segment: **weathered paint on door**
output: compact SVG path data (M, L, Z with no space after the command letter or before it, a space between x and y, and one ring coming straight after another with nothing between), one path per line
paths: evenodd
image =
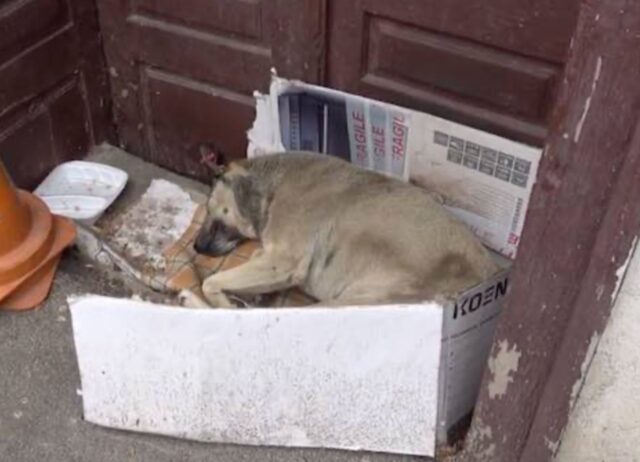
M108 138L110 121L108 82L104 68L98 30L98 20L94 2L83 0L5 0L0 3L0 156L17 185L26 188L33 188L52 167L63 161L83 157L95 142Z

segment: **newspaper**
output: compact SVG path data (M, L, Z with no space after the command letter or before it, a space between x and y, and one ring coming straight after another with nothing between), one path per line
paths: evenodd
M307 150L340 157L361 167L397 177L428 189L442 197L446 207L468 225L488 247L511 259L515 257L532 188L535 181L541 150L457 123L419 112L338 91L273 76L269 95L256 94L257 118L249 134L248 157L286 150Z

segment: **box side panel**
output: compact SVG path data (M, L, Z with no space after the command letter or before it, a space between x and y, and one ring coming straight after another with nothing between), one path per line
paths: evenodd
M509 282L509 271L503 271L486 282L460 295L457 300L447 307L443 315L443 347L446 352L441 365L443 376L440 382L440 394L438 443L450 443L453 436L461 434L462 427L473 410L479 389L486 361L490 351L495 328Z
M440 352L440 360L438 376L437 420L436 433L436 444L439 446L448 444L447 429L447 406L449 399L450 388L447 381L449 378L448 368L450 363L449 359L450 353L450 338L446 335L445 320L451 310L453 310L452 302L449 303L443 307L442 328L442 340Z
M82 382L85 419L99 425L205 441L260 445L335 448L433 456L435 441L438 369L441 342L442 308L436 305L399 307L395 306L334 309L186 310L104 297L87 297L72 303L74 335Z

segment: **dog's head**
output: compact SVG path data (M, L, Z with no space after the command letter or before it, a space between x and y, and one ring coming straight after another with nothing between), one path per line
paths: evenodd
M212 256L219 256L229 253L244 239L257 239L265 207L265 201L249 171L241 164L231 163L228 168L216 170L211 193L207 205L207 218L196 239L194 246L196 252Z

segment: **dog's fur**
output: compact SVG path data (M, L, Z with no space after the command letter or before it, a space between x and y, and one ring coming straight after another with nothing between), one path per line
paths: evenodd
M216 256L228 253L243 239L260 239L263 247L245 264L210 276L203 281L202 292L208 303L192 293L183 294L183 303L192 306L231 307L227 294L256 295L298 286L325 305L373 304L430 300L450 297L492 275L498 268L487 251L464 225L452 216L423 189L371 172L360 169L334 157L295 152L265 156L231 165L224 174L216 178L207 206L208 218L197 238L195 248L198 252Z

